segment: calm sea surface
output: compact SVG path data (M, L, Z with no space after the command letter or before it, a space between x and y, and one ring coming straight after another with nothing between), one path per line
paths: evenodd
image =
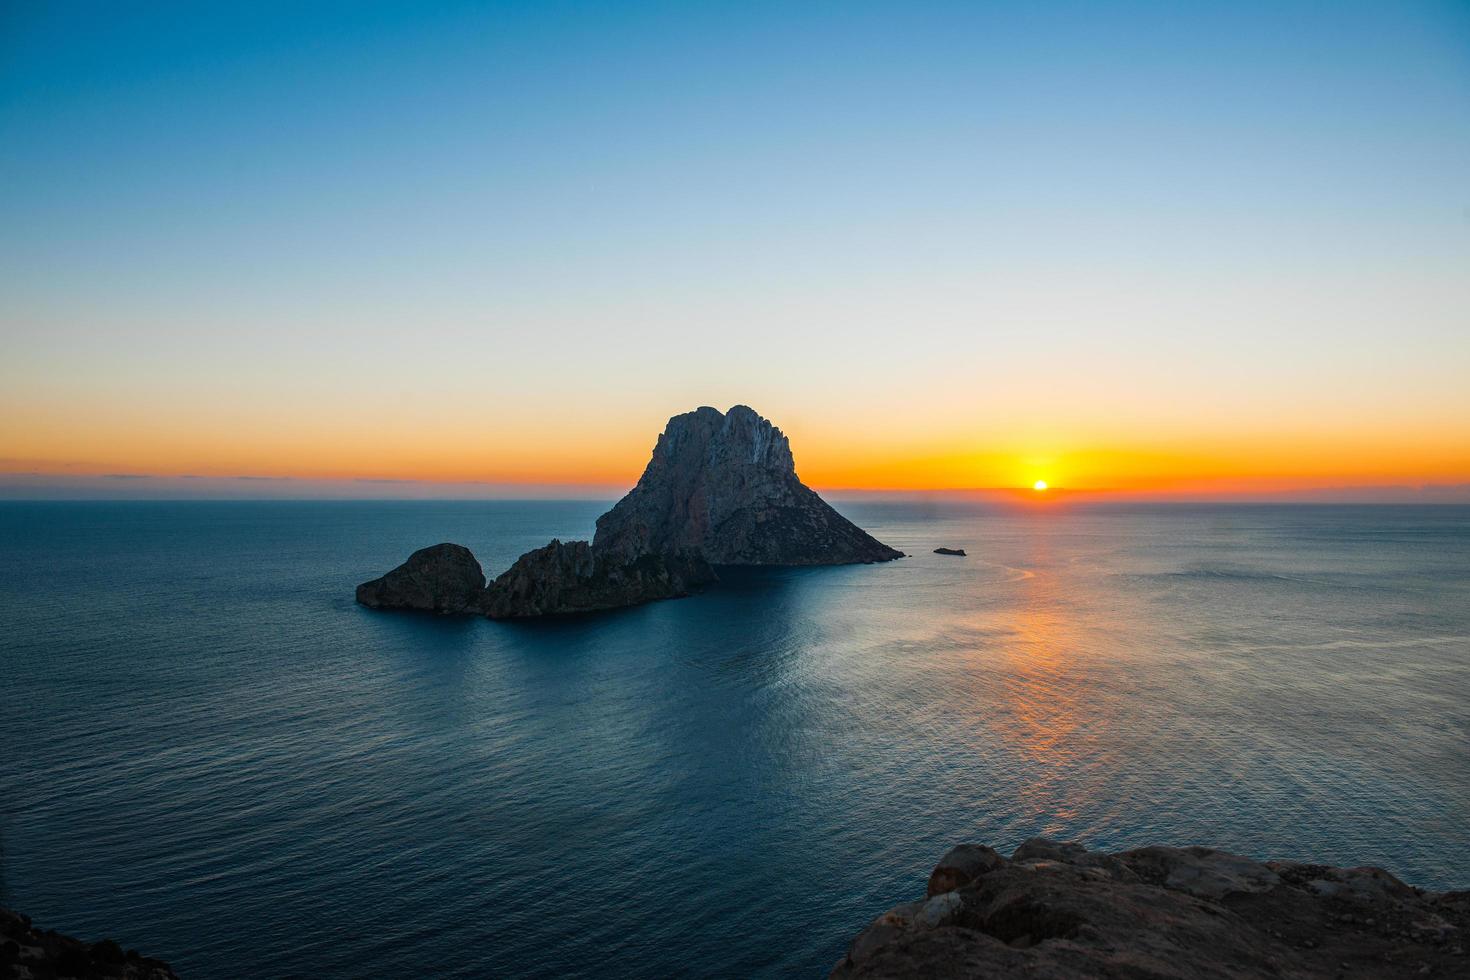
M1384 865L1420 886L1470 888L1470 508L1230 507L1024 513L887 504L842 505L847 514L913 557L882 566L744 572L703 596L582 619L521 624L369 612L352 603L353 587L424 545L447 540L470 545L491 574L550 537L587 537L606 503L228 503L0 504L0 901L63 931L118 940L171 961L184 977L414 975L821 976L873 914L921 892L929 867L953 842L984 841L1006 851L1033 834L1074 838L1096 847L1205 842L1256 855ZM967 560L930 554L938 544L969 549Z

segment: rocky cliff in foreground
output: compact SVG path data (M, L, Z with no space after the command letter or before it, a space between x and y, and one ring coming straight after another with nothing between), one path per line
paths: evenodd
M484 614L493 618L516 618L598 611L687 595L718 579L713 565L827 565L881 562L903 557L837 513L797 477L788 440L780 430L746 406L736 406L726 413L707 407L671 418L635 488L598 520L594 541L552 542L523 556L487 586L479 563L468 549L448 542L419 550L393 571L356 587L356 601L372 608Z
M179 980L171 968L162 961L140 955L136 950L124 951L116 942L109 940L87 943L53 931L34 928L29 917L0 908L0 980L48 980L52 978L78 978L84 980L107 978L114 980Z
M1021 845L1008 860L984 845L963 845L948 852L931 874L925 899L896 906L878 917L852 941L848 955L832 970L832 978L944 978L1023 977L1051 980L1066 978L1234 978L1470 977L1466 932L1470 929L1470 892L1431 893L1409 886L1380 868L1342 868L1288 861L1261 862L1209 848L1150 847L1113 854L1090 852L1078 844L1036 839Z

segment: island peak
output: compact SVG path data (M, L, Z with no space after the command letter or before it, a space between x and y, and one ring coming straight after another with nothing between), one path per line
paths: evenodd
M635 487L598 521L593 547L612 555L697 553L714 565L824 565L882 562L903 556L877 540L839 514L798 478L788 438L780 429L746 405L735 405L725 414L707 406L671 418L656 443L651 458Z

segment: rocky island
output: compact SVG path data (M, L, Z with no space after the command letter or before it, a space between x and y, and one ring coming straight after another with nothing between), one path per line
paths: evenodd
M443 543L417 550L401 565L379 578L359 585L356 590L356 601L371 608L407 609L444 613L472 612L482 604L486 581L478 561L467 547L450 543Z
M525 554L487 586L480 564L466 547L445 543L422 549L387 574L357 587L356 601L371 608L483 614L492 618L515 618L598 611L687 595L718 580L715 565L802 566L883 562L903 557L843 517L798 479L789 441L780 429L745 405L722 413L708 406L671 418L656 444L651 459L634 488L597 522L593 541L553 542Z
M878 917L852 941L847 955L832 969L831 978L968 978L1021 976L1046 980L1083 977L1130 978L1312 978L1470 976L1466 931L1470 929L1470 892L1431 893L1408 885L1378 867L1342 868L1291 861L1262 862L1206 847L1148 847L1111 854L1088 851L1080 845L1035 838L1019 846L1008 860L986 845L962 845L945 854L930 876L925 899L898 905Z
M714 565L829 565L882 562L902 557L902 553L879 542L842 516L798 479L789 442L781 430L746 406L737 405L724 414L707 406L671 419L653 450L652 458L634 489L598 520L593 546L604 553L629 559L646 554L698 555Z
M546 546L524 554L489 586L483 597L479 611L492 618L511 618L598 611L686 595L717 578L713 569L696 554L668 555L647 553L627 558L610 554L585 541L563 542L554 540Z

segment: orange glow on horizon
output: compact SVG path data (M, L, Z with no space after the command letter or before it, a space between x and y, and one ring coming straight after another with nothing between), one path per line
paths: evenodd
M313 480L630 487L646 465L661 423L650 424L646 412L586 416L577 410L447 423L430 407L368 422L352 413L240 417L204 404L165 417L144 406L116 405L108 411L0 411L0 473L79 477L141 473L161 477L284 477ZM820 490L955 491L1011 487L1035 496L1074 497L1079 494L1256 494L1334 488L1470 484L1470 439L1450 432L1408 431L1386 427L1374 432L1277 431L1255 434L1201 434L1193 438L1117 437L1108 441L1057 438L1026 445L1025 436L944 432L918 426L875 431L828 419L825 426L800 418L783 429L791 439L800 478Z

